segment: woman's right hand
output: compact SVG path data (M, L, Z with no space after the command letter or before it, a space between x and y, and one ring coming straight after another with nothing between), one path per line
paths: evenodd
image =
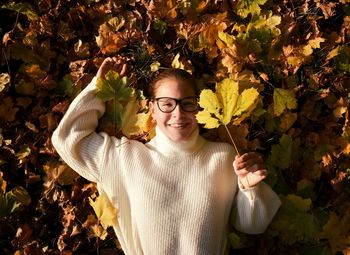
M126 59L122 58L113 57L109 57L105 59L104 60L99 68L95 77L105 79L105 75L111 70L118 72L121 75L119 76L123 76L126 74L127 68L127 63Z

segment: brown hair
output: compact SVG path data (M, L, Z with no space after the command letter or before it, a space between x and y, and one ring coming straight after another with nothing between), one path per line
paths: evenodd
M185 84L191 86L194 90L194 91L197 97L199 95L198 90L196 85L196 81L193 75L182 69L172 68L168 69L165 69L156 75L151 82L149 86L148 92L152 100L155 96L155 92L159 85L157 85L159 81L164 80L162 79L167 79L171 78L182 81Z

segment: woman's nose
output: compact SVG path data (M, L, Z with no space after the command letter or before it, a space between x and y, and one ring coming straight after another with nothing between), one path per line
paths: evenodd
M173 113L173 117L177 117L176 116L184 113L184 111L182 109L180 104L178 103L175 107L175 109L171 112Z

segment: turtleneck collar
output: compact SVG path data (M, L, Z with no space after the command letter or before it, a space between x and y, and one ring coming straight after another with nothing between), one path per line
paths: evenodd
M154 146L156 150L163 154L182 153L193 153L200 149L204 143L204 138L199 135L199 129L198 127L193 131L188 140L181 142L177 142L173 141L169 138L157 127L156 128L156 136L150 141L150 145Z

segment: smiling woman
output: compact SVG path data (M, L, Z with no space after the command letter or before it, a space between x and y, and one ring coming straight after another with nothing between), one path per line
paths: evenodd
M226 254L228 250L227 236L230 221L238 231L256 235L265 231L280 205L279 197L262 181L266 176L266 171L261 157L254 153L247 153L237 157L229 144L209 142L200 135L196 119L197 107L196 91L194 79L189 73L178 69L167 69L158 76L152 84L150 108L153 117L156 122L156 136L146 144L123 137L120 139L96 132L99 118L105 113L105 104L96 95L96 78L103 78L109 69L116 69L123 75L126 67L118 65L115 58L107 58L102 64L96 76L88 86L75 98L53 135L52 142L60 156L78 173L89 180L98 183L99 191L105 194L114 206L118 208L118 215L113 226L125 254L182 254ZM251 186L247 187L238 182L248 175Z
M150 107L153 119L155 120L159 129L168 137L175 142L186 141L197 127L197 123L195 115L197 108L197 101L195 91L195 86L192 80L188 78L188 73L180 69L169 69L161 74L162 79L158 79L152 86L153 90L152 94L154 99L150 103Z

